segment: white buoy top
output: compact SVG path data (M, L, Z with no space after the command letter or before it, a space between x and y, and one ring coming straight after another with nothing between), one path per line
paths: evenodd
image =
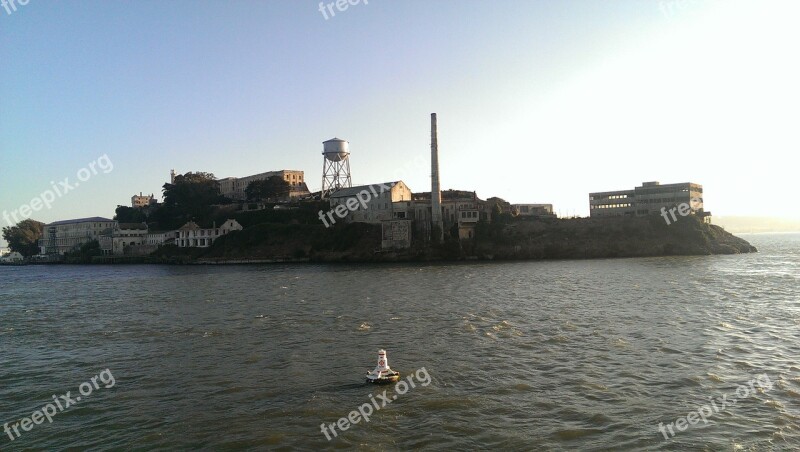
M378 364L373 372L374 374L379 375L382 373L391 371L388 362L387 355L385 350L382 349L378 351Z

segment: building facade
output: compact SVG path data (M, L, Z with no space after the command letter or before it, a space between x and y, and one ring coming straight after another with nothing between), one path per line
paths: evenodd
M516 213L517 216L527 217L550 218L555 218L556 216L553 211L553 204L512 204L512 213Z
M381 222L382 226L382 249L403 249L411 247L412 233L412 224L411 220L405 219L394 219L392 220L385 220Z
M144 244L149 245L155 246L174 245L179 236L179 230L175 230L173 231L152 231L145 235Z
M271 177L276 176L280 177L290 185L290 191L288 198L292 199L305 196L310 194L304 180L304 172L295 170L282 170L262 173L240 178L232 177L218 180L220 192L220 194L233 200L241 201L246 200L246 196L245 192L249 184L256 181L265 180Z
M669 209L684 203L689 205L693 214L706 215L704 210L702 185L688 182L662 185L658 181L646 182L632 190L613 191L589 193L590 217L629 216L641 216L661 213L662 209Z
M105 255L113 255L117 256L127 254L130 247L135 247L144 244L145 237L148 233L148 226L144 223L116 223L113 228L108 229L102 233L99 241L101 249Z
M380 184L366 185L341 189L331 194L329 200L332 211L339 205L347 205L349 200L355 199L356 201L350 201L350 205L356 202L358 206L352 210L348 207L345 222L360 222L378 224L385 220L389 220L397 218L407 218L398 214L396 209L400 205L411 201L412 194L409 188L401 181L397 181Z
M131 200L131 204L132 208L144 208L158 203L153 194L147 195L143 195L140 191L140 194L132 196Z
M116 223L114 220L100 217L86 218L54 222L47 225L43 228L43 235L39 242L40 252L43 254L58 255L62 255L67 252L78 250L82 245L95 240L99 242L101 236L104 231L114 228Z
M330 195L330 205L332 210L341 205L357 205L356 209L349 209L344 221L383 224L383 248L394 248L407 246L410 242L410 235L406 235L406 224L410 231L424 237L430 237L433 219L431 196L431 192L414 193L401 181L344 188ZM497 205L497 200L480 200L474 191L446 190L441 192L441 215L444 230L454 233L457 226L459 239L473 239L478 221L491 221L493 208ZM537 205L546 206L552 211L552 205ZM364 204L359 201L365 199Z
M178 230L178 236L175 243L180 247L184 248L189 247L193 247L206 248L212 246L217 239L233 231L239 231L243 229L241 225L234 219L229 219L219 227L215 225L211 228L202 228L194 222L190 222L186 224Z
M491 204L478 198L475 192L456 190L441 191L441 203L440 203L442 223L445 231L451 231L454 225L458 225L458 234L460 238L465 239L473 238L475 226L480 219L489 220L491 216ZM394 207L395 218L402 219L406 218L413 220L414 231L427 238L430 234L433 221L431 196L430 192L412 193L412 200L396 203Z

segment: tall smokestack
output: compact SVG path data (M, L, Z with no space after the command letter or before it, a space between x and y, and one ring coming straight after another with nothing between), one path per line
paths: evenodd
M440 179L438 157L438 143L437 120L436 113L431 113L431 160L432 184L431 189L432 225L438 227L437 237L432 237L432 239L441 242L443 239L443 224L441 204L441 196Z

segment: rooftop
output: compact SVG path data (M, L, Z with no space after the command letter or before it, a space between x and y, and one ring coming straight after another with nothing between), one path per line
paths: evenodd
M475 191L449 189L447 190L442 190L441 195L443 200L448 199L469 199L474 200L478 198ZM412 199L417 200L431 200L431 192L426 192L412 193Z
M386 191L386 186L393 187L402 181L393 181L391 182L386 182L379 184L373 184L339 189L339 190L331 194L330 197L348 197L356 195L363 191L370 191L370 187L376 187L375 192L382 193Z
M141 230L139 229L147 230L148 228L146 224L144 223L119 223L117 227L121 230Z
M86 223L95 222L114 222L114 220L101 217L88 217L90 218L85 218L69 220L64 220L51 223L46 226L56 226L70 224Z

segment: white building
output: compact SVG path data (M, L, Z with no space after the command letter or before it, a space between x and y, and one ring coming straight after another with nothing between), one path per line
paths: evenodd
M100 217L86 218L54 222L43 227L43 233L42 237L39 241L39 246L42 254L57 254L62 255L67 252L78 250L82 245L95 240L99 242L101 234L108 229L115 227L116 223L114 220Z
M244 228L234 219L229 219L219 227L215 225L211 228L201 228L195 222L190 222L186 224L178 230L178 237L175 241L179 247L197 247L204 248L212 246L214 241L220 237L228 234L233 231L239 231Z
M25 259L24 258L19 252L11 252L10 254L4 255L0 258L0 263L16 263L21 262Z

